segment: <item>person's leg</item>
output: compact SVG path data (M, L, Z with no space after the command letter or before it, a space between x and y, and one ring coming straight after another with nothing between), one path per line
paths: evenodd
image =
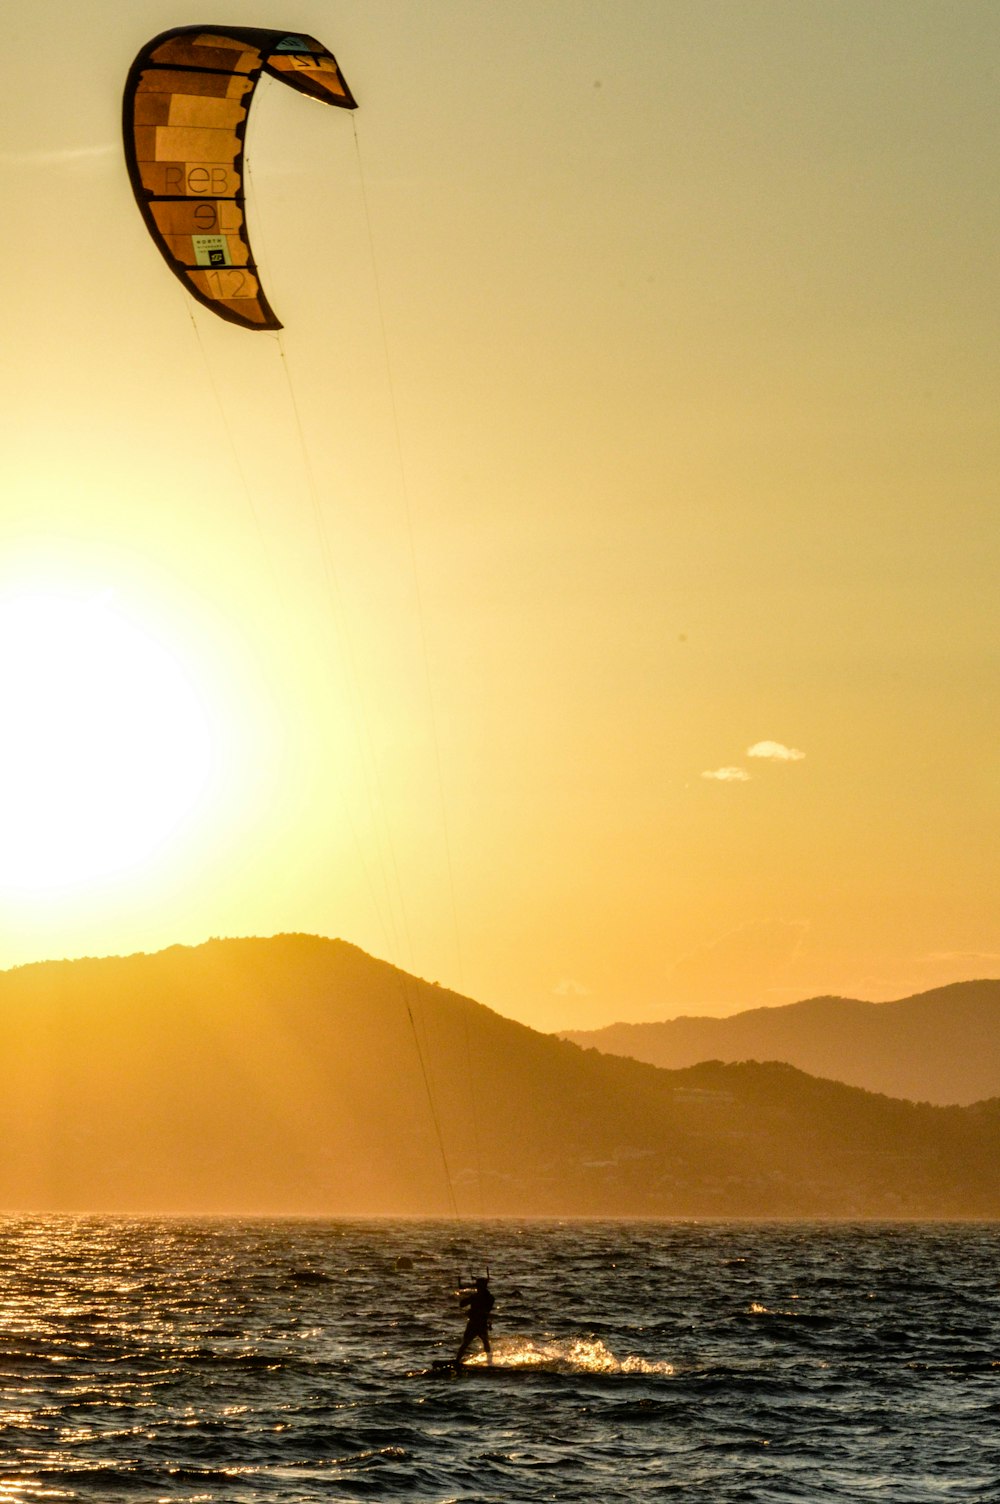
M471 1321L467 1326L459 1349L455 1359L456 1365L461 1362L475 1335L475 1331Z

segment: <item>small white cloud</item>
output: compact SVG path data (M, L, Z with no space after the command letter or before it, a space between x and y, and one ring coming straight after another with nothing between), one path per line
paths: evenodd
M772 740L765 740L754 744L747 749L747 755L751 757L781 761L796 761L804 759L806 754L799 749L791 748Z
M585 997L590 995L590 989L574 979L562 977L553 990L555 995L562 997Z
M701 777L710 780L724 782L742 782L749 781L751 776L744 768L733 766L728 766L702 772Z

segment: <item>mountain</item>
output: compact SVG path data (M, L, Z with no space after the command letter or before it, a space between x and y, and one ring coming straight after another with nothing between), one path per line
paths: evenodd
M674 1070L709 1059L731 1062L750 1060L784 1061L809 1073L889 1095L940 1104L967 1104L1000 1094L1000 979L956 983L893 1002L873 1003L834 997L819 997L784 1006L753 1009L723 1019L683 1017L664 1022L636 1024L620 1023L593 1031L565 1031L559 1037L610 1054L624 1056Z
M72 1212L340 1215L409 1214L663 1216L1000 1216L1000 1101L969 1108L918 1106L810 1077L786 1065L708 1063L676 1072L587 1050L511 1022L476 1003L375 960L344 942L294 935L174 947L154 955L41 963L0 974L0 1209Z

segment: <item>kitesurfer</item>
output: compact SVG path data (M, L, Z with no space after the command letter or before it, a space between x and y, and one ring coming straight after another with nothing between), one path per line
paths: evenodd
M489 1334L490 1314L495 1303L487 1278L477 1278L474 1288L459 1291L459 1305L469 1309L468 1320L461 1344L455 1359L456 1368L461 1362L466 1352L476 1337L481 1339L488 1363L492 1364L492 1352Z

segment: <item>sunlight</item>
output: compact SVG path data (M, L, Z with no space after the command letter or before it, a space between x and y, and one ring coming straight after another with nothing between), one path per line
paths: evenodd
M115 607L108 595L91 597L36 590L0 599L0 885L24 891L76 886L139 865L155 854L192 813L206 789L214 758L210 725L191 680L171 653Z
M674 1365L667 1361L655 1361L632 1355L619 1359L600 1339L593 1337L537 1340L527 1337L513 1336L496 1340L493 1345L493 1368L529 1369L562 1373L671 1375L675 1373ZM490 1366L486 1353L478 1352L465 1361L465 1368L479 1370Z

